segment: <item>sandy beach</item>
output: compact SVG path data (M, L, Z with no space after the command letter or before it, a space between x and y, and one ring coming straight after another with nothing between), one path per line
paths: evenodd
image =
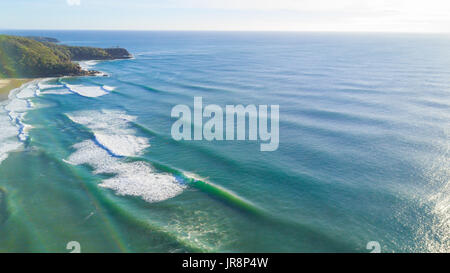
M8 99L9 92L14 89L19 87L23 84L27 82L34 80L32 79L0 79L0 101L2 101Z

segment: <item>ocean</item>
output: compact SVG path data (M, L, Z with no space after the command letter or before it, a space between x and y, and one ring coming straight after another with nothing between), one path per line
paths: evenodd
M38 80L13 91L9 101L0 102L0 252L71 252L66 247L69 242L79 242L82 252L370 252L368 242L376 242L382 252L450 252L450 35L397 34L262 32L4 31L10 34L47 36L59 39L63 44L102 47L120 46L129 50L135 58L127 60L81 62L82 66L107 73L108 77L69 77ZM260 141L176 141L171 137L172 108L180 103L193 107L194 97L202 97L204 104L227 105L280 105L279 148L271 152L260 152Z

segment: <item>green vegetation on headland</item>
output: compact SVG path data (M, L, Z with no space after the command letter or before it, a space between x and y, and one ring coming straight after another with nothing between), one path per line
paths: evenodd
M131 54L126 49L120 48L109 48L105 49L90 47L84 47L60 45L53 42L45 42L51 38L41 37L33 37L29 38L16 36L0 35L0 78L32 78L47 77L70 76L78 76L95 75L98 71L87 71L82 69L77 63L71 61L96 60L103 60L124 59L131 58Z
M60 41L54 38L39 36L25 36L25 38L33 39L34 40L40 42L44 42L59 43Z

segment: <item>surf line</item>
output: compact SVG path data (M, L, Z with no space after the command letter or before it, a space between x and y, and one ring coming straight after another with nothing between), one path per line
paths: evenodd
M116 154L113 152L107 147L98 141L97 137L95 135L94 133L94 135L93 142L99 147L107 152L107 154L111 156L111 157L118 158L124 158L124 156Z
M257 106L253 104L245 106L241 105L226 105L225 111L218 105L211 104L203 108L203 102L202 97L194 97L194 104L193 117L190 106L180 104L173 107L171 113L171 118L179 118L173 124L171 130L172 138L177 141L184 140L194 140L221 141L225 140L230 141L236 140L241 141L245 140L252 141L261 141L260 150L264 152L273 151L277 150L279 146L279 105L270 105L270 132L268 126L268 105L261 105ZM203 118L210 118L204 124ZM247 130L247 115L248 117L248 133ZM192 124L194 128L192 138ZM224 131L226 133L224 139Z

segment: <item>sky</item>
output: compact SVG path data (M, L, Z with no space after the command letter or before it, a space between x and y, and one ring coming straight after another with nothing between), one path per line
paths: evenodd
M0 29L97 29L120 30L194 30L285 31L347 31L370 32L450 32L450 0L444 0L126 0L0 0Z

